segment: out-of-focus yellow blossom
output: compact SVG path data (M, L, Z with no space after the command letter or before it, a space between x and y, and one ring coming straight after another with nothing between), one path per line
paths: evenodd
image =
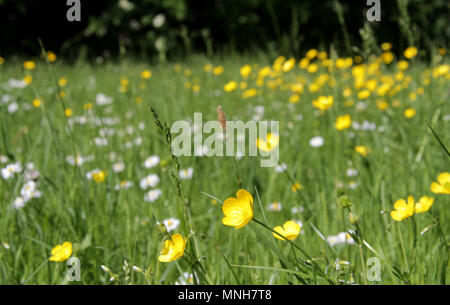
M51 62L52 62L56 61L57 57L55 53L51 51L49 51L45 54L47 55L47 59Z
M359 154L365 157L367 157L369 155L370 151L370 147L366 146L364 146L358 145L360 146L355 146L354 150Z
M415 204L414 199L412 196L408 196L407 200L409 201L407 202L403 199L398 199L394 204L394 209L396 210L391 211L391 217L396 221L401 221L410 217L414 215L415 209Z
M318 65L316 64L311 64L307 67L307 71L312 74L313 73L317 72L318 68Z
M247 83L245 82L240 82L239 86L241 90L245 90L247 87Z
M5 61L3 57L0 56L0 64L1 66L4 62Z
M368 80L366 84L366 88L371 91L377 90L376 89L378 84L376 79L370 79L372 80Z
M210 72L213 68L214 67L210 64L206 64L203 69L204 72Z
M224 69L224 67L222 66L218 66L213 69L213 74L215 75L219 75L223 73Z
M192 76L191 75L192 73L190 69L186 69L183 71L183 75L186 77Z
M66 99L65 98L67 95L65 91L61 90L59 93L59 94L62 99Z
M354 105L354 101L352 100L345 100L344 103L345 106L348 107L353 107Z
M259 69L258 75L258 78L261 78L262 79L269 75L270 75L271 71L271 68L268 66L263 67L260 71Z
M381 47L383 51L387 51L391 50L392 47L392 43L387 42L383 42L385 43L382 43Z
M381 56L381 57L383 60L385 64L390 64L394 59L394 54L391 52L383 52Z
M290 58L290 59L283 63L282 69L284 72L288 72L288 71L292 70L292 69L295 65L295 58Z
M256 96L257 92L257 90L253 88L247 90L242 93L242 98L245 99L246 99Z
M446 48L439 48L438 50L438 54L442 56L446 54L447 52Z
M403 60L401 62L400 60L397 64L398 69L402 71L406 70L407 68L408 70L409 64L407 61Z
M73 110L70 108L66 108L64 112L66 117L71 117L73 114Z
M349 114L345 114L345 115L338 116L334 126L335 126L336 129L340 130L344 130L350 127L352 122L351 117Z
M276 148L279 144L279 136L278 134L268 133L265 140L260 138L257 138L257 145L258 149L263 150L261 151L269 152Z
M139 96L135 98L135 102L138 104L141 104L143 100L142 97Z
M426 212L430 209L434 202L434 198L426 196L424 196L420 198L419 202L416 203L415 208L415 213L421 213Z
M106 172L102 170L92 173L92 178L96 183L100 183L104 182L104 181L106 177Z
M147 79L151 78L152 74L150 70L144 70L143 72L142 70L140 75L142 79Z
M235 90L237 87L237 83L235 81L232 81L228 82L228 83L224 85L224 89L226 92L230 92Z
M253 217L253 196L247 191L241 188L236 194L236 198L232 197L226 199L222 207L223 212L225 216L222 221L224 225L236 227L234 228L237 229L244 227Z
M290 96L289 99L289 103L294 104L299 102L300 100L300 96L298 94L294 94Z
M23 80L27 85L31 83L33 81L33 77L30 75L26 75L23 79Z
M333 104L334 99L333 96L329 95L331 96L320 96L315 100L312 101L313 106L321 110L326 110L330 108Z
M67 241L62 244L63 245L58 245L54 247L51 251L52 256L48 259L51 261L58 262L62 262L68 259L72 254L72 243Z
M416 114L416 110L413 108L407 108L406 110L405 108L404 115L407 118L411 118L415 116Z
M32 103L35 108L39 108L41 105L41 100L39 98L35 98Z
M290 88L292 92L297 93L299 94L303 92L304 87L303 84L299 83L292 84Z
M448 172L442 172L444 173L440 173L437 177L437 182L432 182L430 188L433 193L440 194L450 194L450 173Z
M33 61L25 61L23 64L24 69L29 70L34 70L36 65L35 66L35 62Z
M377 107L379 110L384 111L388 109L389 105L387 101L383 100L378 100L377 103Z
M295 182L291 187L291 191L294 192L296 192L303 189L303 187L299 182Z
M307 58L310 60L314 59L318 54L318 51L315 49L311 49L309 50L308 50L305 56Z
M59 79L58 82L59 86L62 87L66 86L67 84L67 79L64 77L63 77Z
M157 259L161 262L170 262L174 261L183 256L184 253L187 240L182 235L177 233L177 234L172 235L169 239L165 241L161 250L160 255Z
M296 222L291 220L290 221L286 221L283 225L283 227L279 226L274 227L274 229L272 229L281 235L274 233L273 234L274 237L281 240L285 240L283 237L289 240L294 240L299 234L301 230L301 226ZM284 236L282 237L279 235Z
M93 106L92 103L89 102L85 104L84 103L83 108L85 110L91 110Z
M343 93L342 91L343 97L348 98L352 93L352 91L350 87L346 87L345 89L344 87Z
M248 77L251 73L252 69L250 65L247 64L240 68L240 73L243 78L248 78Z
M310 60L308 58L304 58L300 60L299 64L299 68L304 69L305 69L309 66Z
M416 47L408 47L404 52L404 54L405 58L410 59L414 58L417 55L418 51Z
M366 98L370 97L371 93L369 90L362 90L358 92L358 98L362 100L364 99L368 99Z

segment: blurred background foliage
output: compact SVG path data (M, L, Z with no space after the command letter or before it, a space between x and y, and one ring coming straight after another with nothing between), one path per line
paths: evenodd
M43 40L45 47L69 58L108 56L121 58L130 55L153 59L177 58L194 53L204 53L209 56L219 53L264 51L270 54L301 55L309 48L334 49L340 54L351 55L359 54L364 56L370 53L379 51L378 46L384 41L394 42L394 50L399 52L411 44L417 46L424 57L439 47L447 47L450 36L449 9L450 0L399 0L381 1L381 22L368 22L366 18L366 0L229 0L97 0L93 1L81 0L81 22L67 22L66 17L67 6L65 0L34 1L30 0L0 0L0 13L1 34L0 55L35 55L39 50L38 37Z

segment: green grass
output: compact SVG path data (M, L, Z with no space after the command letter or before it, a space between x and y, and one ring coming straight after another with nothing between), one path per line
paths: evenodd
M20 109L10 114L5 103L1 105L1 155L10 154L9 164L13 159L22 163L33 162L40 175L38 182L43 197L33 199L18 211L12 206L23 184L23 174L16 174L11 180L0 179L0 241L10 246L0 246L0 284L65 284L66 263L49 262L51 248L65 241L74 243L74 256L81 260L81 284L121 283L152 284L173 284L183 272L192 272L191 266L184 258L170 263L157 262L164 236L155 224L171 216L183 222L173 232L186 236L185 227L193 226L187 251L197 254L204 268L203 272L213 284L325 284L351 280L358 284L445 284L450 279L447 261L448 253L442 237L448 238L449 195L433 194L429 187L440 172L449 171L449 158L425 122L429 121L443 144L449 147L449 74L438 77L427 76L428 65L413 62L405 73L412 81L395 95L383 97L391 106L384 112L376 107L376 93L364 101L366 108L359 108L350 70L328 73L336 79L336 86L325 85L319 92L311 93L306 85L298 104L289 104L290 89L282 84L273 90L255 85L256 70L273 63L263 56L256 59L238 57L212 60L194 57L184 63L152 65L136 62L67 65L59 61L49 64L37 59L32 81L26 88L7 90L3 85L11 78L22 79L26 73L19 61L7 62L0 66L0 97L6 94L13 96ZM254 195L254 218L266 223L271 228L293 218L303 222L302 233L294 241L313 261L288 243L273 238L272 233L253 221L239 231L222 225L221 202L211 200L211 195L223 202L239 190L236 166L231 157L178 157L181 168L194 167L193 179L181 181L181 190L191 214L188 218L170 171L174 164L149 107L155 108L161 120L169 125L176 120L193 120L194 111L203 113L203 121L217 119L216 108L221 104L229 120L253 120L255 105L265 106L263 119L280 121L280 162L287 164L287 173L277 173L274 168L261 168L257 157L244 157L237 161L243 187ZM395 200L412 195L416 200L425 195L435 197L435 202L429 211L397 223L389 215ZM349 222L349 211L338 204L344 194L352 201L352 213L359 217L361 244L331 246L318 235L317 230L326 237L357 228ZM245 100L241 97L242 89L224 93L223 87L229 80L242 81L238 68L247 63L254 67L247 88L257 88L261 94ZM159 174L162 196L153 203L143 201L145 192L139 188L139 180L151 173ZM63 107L74 109L72 118L82 116L120 118L120 123L110 126L90 124L68 126ZM366 120L377 124L373 132L350 129L339 131L334 128L336 116L348 113L359 124ZM371 282L366 280L367 258L381 256L381 282ZM297 67L280 76L284 84L294 83L296 76L303 75L309 84L314 77L327 71L322 67L313 76ZM320 95L334 95L334 106L319 115L311 102ZM94 160L79 167L70 165L65 158L76 153L94 156ZM86 179L86 172L96 168L107 171L106 181L98 184ZM92 142L105 127L115 131L105 146L97 146ZM126 164L122 173L113 173L111 157L112 152ZM110 106L95 105L96 93L104 93L115 100ZM158 155L162 161L157 167L147 169L141 164L150 155ZM217 76L202 70L210 62L224 67L224 73ZM124 261L148 271L147 277L136 271L123 272ZM372 152L365 158L354 151L355 144L369 146ZM67 95L64 99L58 98L57 79L67 78L67 85L61 88ZM309 140L320 134L326 144L318 148L309 146ZM124 180L133 181L133 188L116 191L114 186ZM380 75L395 75L396 67L380 65ZM110 275L101 269L103 264L120 276L117 281L110 281ZM412 119L405 118L402 111L411 106L418 112ZM129 78L128 90L124 93L118 91L122 77ZM268 205L274 201L281 202L283 208L278 212L269 211ZM338 271L333 267L336 259L351 262ZM140 80L140 71L150 69L153 76L147 80ZM423 86L424 92L412 101L408 94ZM352 97L345 99L341 92L347 85L353 89ZM295 193L291 191L292 181L299 181L304 188ZM143 145L126 148L126 142L133 142L140 136ZM186 82L199 84L198 93L184 86ZM348 177L346 173L350 166L358 170L358 176ZM35 97L43 100L40 109L30 105ZM82 108L88 102L94 104L90 114ZM304 212L293 214L291 208L303 206ZM322 277L314 270L314 264L327 275ZM344 102L351 99L355 105L348 107ZM184 76L184 69L190 69L192 75ZM418 233L431 224L425 235ZM127 126L133 126L133 133L127 133ZM138 129L139 122L146 124L144 129ZM199 275L200 283L207 282Z

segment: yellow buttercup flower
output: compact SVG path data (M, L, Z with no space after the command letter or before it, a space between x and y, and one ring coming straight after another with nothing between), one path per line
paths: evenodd
M59 86L62 87L66 86L67 84L67 79L64 77L63 77L59 79L58 82Z
M292 70L292 69L295 65L295 58L292 58L283 63L282 69L284 72L288 72L288 71Z
M330 108L333 104L334 99L333 96L319 96L317 99L312 101L313 106L321 110L326 110Z
M277 232L287 239L290 240L294 240L299 234L301 230L301 226L297 223L291 220L284 223L283 227L280 226L276 226L273 230ZM282 237L275 233L272 233L274 237L281 240L286 240L282 238Z
M404 112L404 116L407 118L411 118L415 116L416 114L416 110L413 108L407 108Z
M247 99L253 97L257 94L257 90L253 88L247 90L242 93L242 97L243 99Z
M432 182L430 187L432 192L438 194L450 194L450 173L448 172L444 172L440 174L439 174L437 178L437 182Z
M243 78L247 78L250 74L252 69L250 65L244 65L244 66L240 68L240 73Z
M160 262L170 262L174 261L183 256L185 249L186 243L186 239L182 235L177 233L177 234L172 235L170 239L165 241L160 253L160 255L158 259Z
M39 108L41 105L41 100L37 98L35 99L34 99L32 103L35 108Z
M299 182L295 182L291 187L291 191L294 192L296 192L303 189L303 187Z
M355 146L354 150L359 154L365 157L370 153L370 148L366 146Z
M30 75L26 75L23 79L23 80L26 84L30 84L33 80L33 77Z
M223 66L218 66L213 69L213 73L214 75L218 75L222 74L224 70Z
M100 183L104 181L106 177L106 172L102 170L99 171L92 174L92 178L96 183Z
M407 202L403 199L398 199L394 204L394 211L391 211L391 216L394 220L399 221L401 221L412 216L414 214L415 210L414 198L412 196L408 196L408 202Z
M397 64L398 69L403 71L407 69L409 67L409 63L407 61L403 60L401 62L400 60Z
M260 138L257 139L257 147L261 150L267 152L269 152L276 148L279 144L279 138L278 134L274 134L270 133L266 135L266 140L264 140Z
M430 209L434 202L434 198L426 196L424 196L420 198L419 202L416 203L415 208L415 213L422 213L427 211Z
M383 51L389 51L392 47L392 43L386 42L384 43L382 43L381 47Z
M73 110L70 108L66 108L64 112L66 117L71 117L73 114Z
M338 117L335 123L335 128L339 130L343 130L349 128L351 125L351 116L348 114L344 115L342 115Z
M417 55L418 51L416 47L408 47L404 52L405 59L406 58L411 59L415 57Z
M224 89L226 92L230 92L235 90L237 87L237 83L235 81L232 81L228 82L228 83L224 85Z
M47 55L47 59L51 62L52 62L56 61L57 57L55 53L51 51L48 51L46 55Z
M23 64L24 69L29 70L34 70L35 68L35 62L33 61L25 61Z
M142 71L140 75L142 79L147 79L151 78L152 74L150 70L146 70Z
M72 254L72 243L70 242L65 242L61 245L58 245L54 247L51 251L52 256L48 259L51 261L60 262L62 262L68 259Z
M247 191L241 188L236 194L236 198L232 197L226 199L222 207L223 212L225 216L222 221L224 225L236 227L234 228L237 229L244 227L253 217L253 196Z

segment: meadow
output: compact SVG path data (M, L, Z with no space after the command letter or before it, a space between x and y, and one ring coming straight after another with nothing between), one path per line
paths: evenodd
M448 145L450 141L449 62L445 49L440 49L429 63L418 60L416 48L410 47L398 57L391 53L389 44L382 44L383 54L366 57L341 58L333 52L310 50L301 58L234 55L209 59L194 55L185 61L153 64L127 59L117 62L102 59L89 63L83 60L69 65L50 51L25 60L0 58L1 159L0 200L0 284L370 284L446 284L450 279L448 264L450 184ZM260 167L259 158L250 156L224 157L173 157L170 152L170 137L165 126L179 120L192 121L194 112L202 112L204 121L218 119L217 108L220 104L227 120L279 120L279 133L269 149L279 148L280 159L277 167ZM80 282L67 279L68 261L79 267ZM223 224L225 200L230 204L231 219L228 226ZM229 200L242 188L237 200ZM291 220L285 228L272 230Z

